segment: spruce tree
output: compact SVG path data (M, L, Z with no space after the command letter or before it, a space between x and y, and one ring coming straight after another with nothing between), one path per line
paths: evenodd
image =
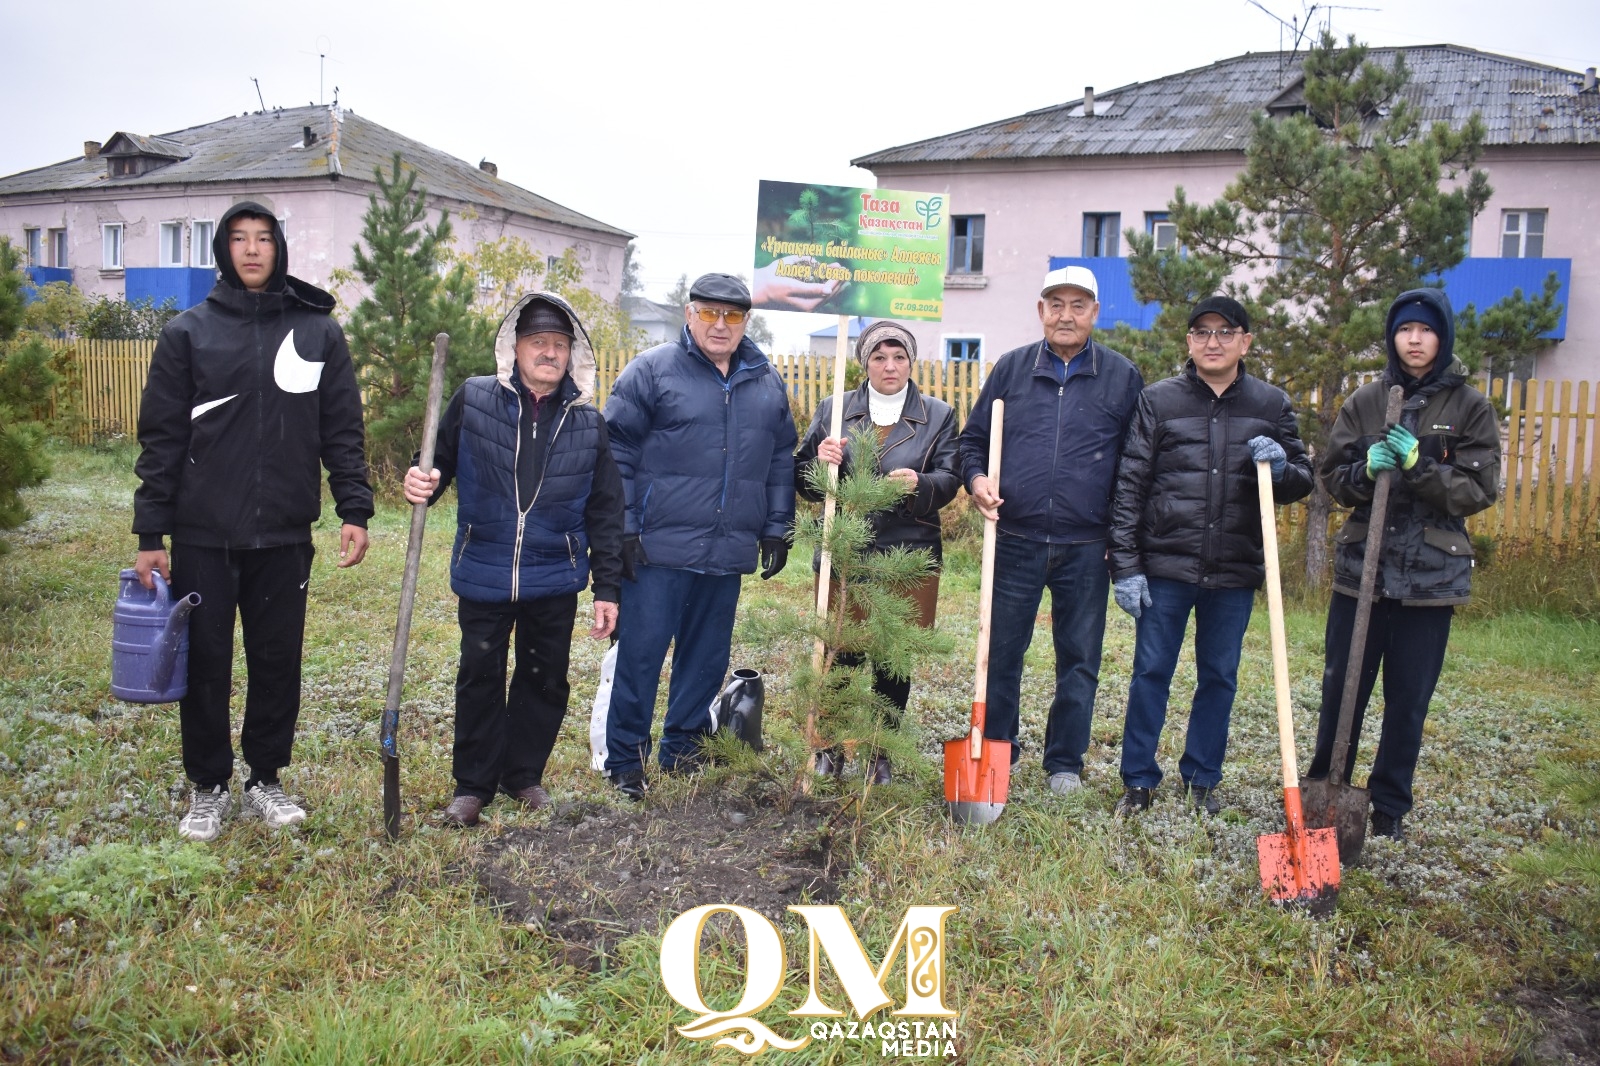
M795 550L801 558L828 547L835 586L824 618L810 611L800 616L771 614L746 620L745 635L763 644L804 642L790 673L788 712L795 729L776 739L796 769L791 792L809 791L815 751L836 747L859 753L879 751L900 762L914 758L917 744L908 732L888 729L883 720L891 706L873 691L873 666L899 677L908 677L918 664L949 650L950 641L936 630L922 628L914 622L915 608L903 595L934 570L930 552L896 547L887 551L872 550L871 513L889 509L907 493L904 485L877 474L878 438L870 430L851 435L849 473L840 479L835 491L836 514L825 535L821 509L796 521ZM808 472L811 487L821 494L827 490L828 466L818 462ZM846 651L865 658L863 665L846 666L838 660ZM813 663L813 648L819 638L824 646L820 672ZM769 700L768 717L775 717Z
M18 528L30 517L21 497L21 490L43 483L50 471L44 452L46 427L39 421L58 379L51 367L52 351L38 336L20 332L25 316L23 291L27 281L22 271L22 257L6 237L0 237L0 532ZM0 540L0 555L9 549L6 541Z
M1473 168L1482 150L1485 128L1476 114L1458 130L1440 122L1424 129L1416 108L1400 93L1410 78L1402 55L1388 68L1368 58L1368 49L1351 38L1343 47L1326 31L1304 62L1304 112L1281 118L1255 114L1244 169L1212 205L1192 204L1180 186L1168 208L1177 229L1177 246L1156 253L1150 235L1129 231L1132 280L1140 301L1161 300L1164 306L1155 333L1171 353L1183 353L1184 310L1195 300L1222 287L1248 307L1256 339L1250 359L1302 402L1303 436L1315 456L1359 374L1384 365L1383 325L1387 307L1397 295L1462 262L1470 224L1491 194L1485 173ZM1310 499L1305 574L1313 587L1325 583L1330 500L1319 484Z
M477 282L464 264L450 261L453 230L446 210L430 225L427 192L396 152L388 175L375 167L376 190L370 194L360 242L355 246L352 270L338 275L340 281L360 281L366 293L349 318L346 332L366 403L368 460L378 478L395 479L408 465L420 438L435 335L444 331L451 335L448 394L469 376L493 372L492 326L473 310Z

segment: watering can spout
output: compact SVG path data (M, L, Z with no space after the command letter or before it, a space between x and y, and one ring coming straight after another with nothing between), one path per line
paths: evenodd
M158 691L163 690L168 686L181 642L186 630L188 616L201 601L199 594L192 592L173 601L171 611L155 643L151 664L151 687Z

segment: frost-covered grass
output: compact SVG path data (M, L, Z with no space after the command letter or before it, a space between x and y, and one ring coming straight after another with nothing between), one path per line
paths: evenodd
M376 742L408 515L383 508L368 561L349 573L333 569L330 528L320 531L307 640L304 711L287 790L306 799L308 822L285 833L236 819L212 847L174 843L185 797L175 707L134 707L108 699L109 623L117 569L130 562L131 451L58 451L55 478L28 496L37 518L15 536L0 577L0 1059L33 1062L733 1062L735 1054L685 1042L670 1027L690 1020L661 990L653 938L632 940L597 973L572 969L539 933L503 924L459 871L496 825L539 820L494 804L480 833L446 833L429 820L447 798L456 628L446 574L450 506L434 509L409 660L402 733L407 832L394 846L381 840ZM952 832L941 815L941 741L963 732L969 704L977 580L958 563L946 580L940 616L956 650L919 670L911 706L923 759L866 799L864 850L844 883L844 904L874 956L882 951L908 903L956 903L945 962L961 1060L973 1063L1154 1062L1478 1063L1511 1061L1535 1026L1504 995L1522 985L1600 983L1600 939L1572 879L1528 876L1527 849L1596 839L1593 811L1553 808L1539 775L1555 764L1595 774L1600 645L1594 625L1540 615L1459 618L1428 730L1408 843L1369 842L1365 866L1347 872L1336 915L1322 922L1262 902L1254 840L1283 828L1264 604L1249 633L1220 818L1200 822L1167 794L1145 818L1114 821L1121 712L1132 653L1133 625L1113 608L1084 792L1065 800L1048 793L1037 762L1050 686L1045 628L1024 681L1024 758L1003 820L980 832ZM586 713L602 647L575 641L573 709L546 779L557 800L611 798L587 768ZM1322 615L1314 606L1292 610L1288 629L1300 757L1308 758L1321 669ZM769 674L768 731L781 730L785 664L810 648L741 644L733 659ZM746 610L806 611L810 578L798 564L774 582L746 584ZM764 1018L781 1033L798 1033L804 938L788 934L792 982ZM732 1004L740 975L720 950L707 952L706 990L714 1005ZM818 1044L772 1061L879 1061L877 1045ZM1193 663L1181 664L1162 760L1174 772Z

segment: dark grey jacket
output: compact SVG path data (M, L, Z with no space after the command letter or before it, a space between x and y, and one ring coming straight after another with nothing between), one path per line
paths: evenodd
M1122 451L1113 498L1110 561L1113 579L1139 574L1213 588L1260 588L1265 576L1257 475L1248 440L1260 435L1274 439L1285 449L1286 468L1273 487L1274 502L1285 505L1303 498L1312 490L1312 473L1289 397L1281 389L1246 373L1241 363L1238 377L1219 395L1198 376L1191 361L1182 373L1144 388Z
M942 549L938 511L953 500L961 485L955 468L958 436L954 411L945 401L922 395L914 383L908 382L905 404L899 421L892 427L879 456L878 473L907 467L919 473L918 490L891 509L870 516L875 531L874 548L882 550L898 546L929 549L937 561ZM827 437L831 424L833 398L828 396L819 407L796 454L796 489L809 500L822 499L808 484L808 471L817 460L817 446ZM842 434L847 438L860 428L872 429L866 382L845 396ZM839 475L846 476L852 463L848 453Z
M1367 477L1365 459L1368 448L1385 433L1386 396L1391 385L1401 384L1407 392L1400 421L1419 439L1418 464L1393 479L1376 594L1411 605L1440 606L1468 603L1474 552L1463 519L1494 504L1498 488L1500 460L1499 420L1490 402L1467 382L1467 368L1453 356L1453 312L1440 291L1425 289L1404 293L1391 308L1386 326L1390 362L1381 381L1361 385L1342 406L1318 474L1333 499L1355 510L1336 537L1334 591L1356 596L1359 590L1374 482ZM1413 300L1433 303L1448 324L1434 368L1420 380L1404 371L1393 346L1395 312Z

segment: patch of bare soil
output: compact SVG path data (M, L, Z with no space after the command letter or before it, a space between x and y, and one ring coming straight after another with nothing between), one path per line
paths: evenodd
M1534 1031L1539 1034L1517 1061L1532 1066L1600 1066L1600 997L1579 992L1560 993L1525 986L1509 996L1512 1002L1529 1016Z
M641 931L652 931L687 909L709 903L742 905L779 921L788 905L806 900L824 902L836 898L837 862L833 860L829 822L840 808L837 802L796 801L787 811L760 796L696 793L686 799L625 809L590 803L558 807L547 824L509 829L485 844L471 871L508 920L535 925L567 944L574 962L603 955L609 945Z

